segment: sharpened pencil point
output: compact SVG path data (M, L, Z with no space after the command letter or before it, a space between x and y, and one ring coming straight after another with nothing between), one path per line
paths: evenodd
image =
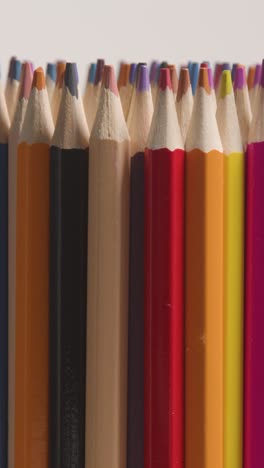
M205 61L201 63L201 67L208 68L209 68L209 65L207 61Z
M20 80L22 65L20 61L16 59L14 59L12 63L12 66L10 72L10 79L12 79L18 81Z
M264 58L262 62L261 73L260 85L263 89L264 87Z
M250 91L254 86L254 82L255 68L257 68L253 65L254 66L250 66L248 70L247 82L248 88Z
M54 63L47 63L47 68L46 72L47 76L49 76L50 79L55 82L56 80L56 64Z
M254 87L259 85L261 80L262 66L261 64L257 64L255 69L254 80Z
M229 63L228 62L224 62L222 65L222 71L226 70L230 70L231 72L231 68Z
M65 85L68 89L72 96L75 96L78 100L78 76L76 63L67 63L64 75L64 83Z
M103 80L102 82L105 89L110 89L117 97L118 95L118 90L115 76L114 67L111 65L105 65L104 67L103 76Z
M94 85L98 85L102 80L103 76L104 66L105 62L104 59L98 59L97 62L96 68L96 72L95 76Z
M57 62L56 68L57 72L56 81L56 85L58 88L62 88L64 79L64 74L66 66L66 63L64 62Z
M204 88L207 93L210 94L211 92L211 88L209 83L208 74L208 69L204 67L200 67L199 78L198 82L198 86Z
M211 67L208 67L208 79L210 87L213 91L214 88L214 83L213 78L212 71Z
M39 91L45 88L45 79L44 72L42 68L43 67L40 67L36 69L33 76L32 89L35 88L39 90Z
M231 71L229 70L224 70L222 73L221 77L220 90L220 97L223 98L227 95L232 93L233 88L232 85L232 80Z
M170 72L169 68L162 68L160 69L159 84L159 90L160 88L163 92L166 88L172 89L172 86Z
M151 84L155 82L156 81L157 71L159 67L159 63L157 61L153 61L151 64L150 73L150 82Z
M137 84L137 90L141 92L150 90L149 89L149 76L148 69L146 65L141 65L139 69L139 74Z
M25 99L29 99L32 83L32 78L33 76L30 64L29 62L25 62L23 65L22 69L21 78L21 83L20 88L19 99L20 101L23 97Z
M234 89L242 89L244 88L246 84L245 69L243 66L237 66L236 69L235 74L234 85Z
M89 69L88 78L88 82L92 84L94 83L96 70L96 65L95 63L91 63Z
M190 80L189 69L186 67L182 67L180 73L178 88L177 95L177 101L179 102L184 94L186 93L190 85L191 85Z
M132 86L134 84L136 77L136 72L137 64L135 63L131 63L130 66L129 82Z

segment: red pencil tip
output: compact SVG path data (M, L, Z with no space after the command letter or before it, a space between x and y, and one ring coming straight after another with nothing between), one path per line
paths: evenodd
M162 68L160 69L159 84L159 88L164 91L167 88L172 89L171 77L169 68Z
M36 69L34 73L32 85L32 88L36 88L39 90L41 90L45 88L45 76L42 67L40 67Z
M118 90L115 76L114 69L112 65L106 65L104 66L103 77L103 85L105 89L110 89L117 97L118 95Z

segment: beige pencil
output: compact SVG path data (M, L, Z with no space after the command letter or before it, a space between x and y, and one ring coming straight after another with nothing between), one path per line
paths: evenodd
M130 146L128 132L124 117L112 66L105 66L103 82L98 110L90 138L89 185L88 266L87 363L86 386L86 468L125 468L126 462L127 366L127 327L128 305L128 261L129 239L129 196L130 182L129 175L130 157Z

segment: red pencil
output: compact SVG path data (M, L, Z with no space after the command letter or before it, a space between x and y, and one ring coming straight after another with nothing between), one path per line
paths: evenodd
M145 332L145 357L144 380L145 384L144 407L144 468L165 467L163 468L182 468L184 445L183 440L184 402L183 381L184 377L183 366L183 247L184 205L184 149L176 113L169 68L160 70L159 89L145 156Z

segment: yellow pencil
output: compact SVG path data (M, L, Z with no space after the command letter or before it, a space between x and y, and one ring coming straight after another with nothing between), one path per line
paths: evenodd
M243 299L244 295L243 286L244 264L244 158L242 142L233 91L231 73L228 69L222 73L217 113L217 119L224 152L224 464L224 468L242 468L243 402Z

